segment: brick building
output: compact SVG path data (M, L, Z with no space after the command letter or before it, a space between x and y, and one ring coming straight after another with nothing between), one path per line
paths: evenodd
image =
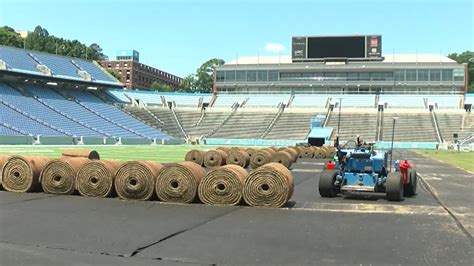
M143 64L139 62L139 53L134 50L125 50L117 52L115 60L101 61L100 63L102 67L116 71L121 76L120 80L128 89L149 89L151 84L155 81L161 84L170 86L174 88L178 87L182 79L179 77L150 66Z

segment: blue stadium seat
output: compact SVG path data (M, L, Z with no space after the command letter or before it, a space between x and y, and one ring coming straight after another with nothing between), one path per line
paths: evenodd
M87 107L96 112L104 116L118 124L124 126L133 130L139 134L146 137L150 138L169 139L170 137L162 132L137 120L124 112L113 106L105 103L95 96L88 92L82 91L74 91L70 93L83 104Z
M79 79L83 79L78 73L78 68L72 63L70 58L59 56L36 52L31 53L43 64L47 66L55 75L65 77Z
M50 124L62 129L67 132L72 136L102 136L104 135L68 118L60 113L60 112L49 107L32 97L27 97L22 95L17 91L5 84L0 83L0 91L3 100L23 111L33 116L37 116L40 115L39 119ZM36 95L40 90L38 91L35 86L27 86L30 92Z
M4 104L5 103L0 102L0 123L5 123L10 125L16 128L18 128L32 135L58 136L63 136L66 135L41 123L32 119L25 115L11 108Z
M0 59L7 63L7 66L17 71L28 72L33 72L37 74L42 74L36 67L37 63L33 58L29 56L26 50L10 47L4 46L0 46Z
M1 124L0 122L0 135L28 135L28 133L18 129L14 130L12 129L13 127L7 124L2 122Z
M95 130L103 132L108 136L117 137L138 138L141 137L121 127L116 125L97 115L91 112L76 102L66 99L49 88L41 87L29 87L28 89L33 93L42 99L42 100L55 109L60 111L66 115L75 119Z
M87 72L93 77L93 79L106 82L110 82L117 83L117 80L116 80L108 75L108 74L104 72L105 71L92 62L80 59L73 59L74 62Z

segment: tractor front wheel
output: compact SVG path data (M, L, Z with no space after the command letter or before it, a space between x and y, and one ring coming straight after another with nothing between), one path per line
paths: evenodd
M417 175L416 170L410 169L408 170L409 178L409 183L404 186L404 196L407 197L411 197L415 195L416 195L417 185Z
M403 188L404 188L402 175L398 172L392 172L388 174L386 184L386 196L387 200L392 201L401 201L403 198Z
M319 184L319 192L322 197L336 197L337 195L337 189L335 185L336 177L336 172L333 170L323 170L320 177Z

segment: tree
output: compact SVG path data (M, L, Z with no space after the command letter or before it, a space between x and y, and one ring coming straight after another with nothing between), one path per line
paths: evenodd
M67 56L87 59L92 60L106 60L107 56L103 52L101 47L96 42L88 46L77 40L68 40L51 35L49 33L46 29L40 26L36 26L33 32L29 33L25 40L24 40L15 32L13 28L5 26L0 29L0 44L15 47L23 47L25 43L26 49L27 49Z
M0 28L0 45L10 46L15 47L22 48L24 43L22 38L10 27L6 26Z
M106 69L108 73L109 73L116 78L116 79L121 80L121 76L120 75L116 70L112 69Z
M214 69L216 66L220 66L224 65L225 61L221 59L214 58L209 60L204 63L197 69L196 74L197 81L196 82L196 90L200 92L210 92L212 88L213 84L214 76Z
M150 89L155 90L162 92L171 92L175 90L171 87L172 86L162 84L156 81L153 81L149 86Z
M461 64L466 63L468 64L468 92L474 92L474 52L470 51L466 51L464 52L459 54L455 53L452 53L448 55L448 57L456 61L456 62Z
M196 91L196 79L194 74L189 74L181 80L181 82L179 86L179 91L182 92L192 92Z
M103 53L103 49L98 44L94 43L90 45L88 49L89 49L90 53L91 51L89 58L96 60L106 60L109 58L104 54Z

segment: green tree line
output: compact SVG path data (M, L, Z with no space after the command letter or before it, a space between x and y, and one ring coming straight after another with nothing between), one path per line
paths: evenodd
M474 52L470 51L466 51L459 54L455 53L453 53L449 54L448 57L454 60L458 63L462 64L463 63L467 63L468 65L468 92L474 93Z
M103 60L107 59L107 55L103 54L102 49L98 44L94 43L88 46L77 40L70 40L50 35L48 31L40 26L36 26L33 32L29 33L25 39L21 38L12 27L4 26L0 28L0 45L10 46L49 53L92 60Z

